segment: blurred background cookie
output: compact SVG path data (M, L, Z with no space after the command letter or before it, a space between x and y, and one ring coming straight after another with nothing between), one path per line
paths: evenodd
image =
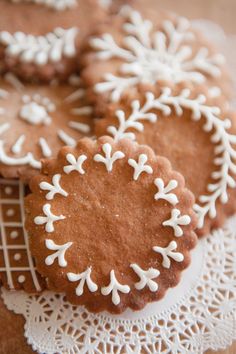
M0 100L0 173L5 178L20 178L25 181L29 180L31 176L39 171L41 166L41 159L55 156L60 148L64 145L75 146L78 139L84 136L88 136L92 134L92 109L86 102L85 93L84 89L80 87L80 79L76 76L70 78L69 82L61 84L55 83L48 85L31 84L27 83L24 84L11 74L7 74L1 81Z
M192 28L190 22L185 18L160 10L158 6L152 10L146 9L146 5L138 3L134 8L124 6L118 15L110 19L110 23L101 24L97 29L88 42L87 50L81 58L83 69L82 74L85 84L89 89L90 99L95 103L98 114L103 110L107 102L117 102L126 93L135 92L138 86L144 84L153 85L153 88L168 85L193 88L197 86L202 87L219 87L224 97L229 97L231 84L226 72L223 55L217 52L211 44L198 32Z
M6 70L10 70L25 80L41 80L48 81L55 77L65 79L78 68L78 57L80 53L82 43L93 27L98 23L105 20L107 9L100 5L99 0L68 0L36 1L32 0L28 1L21 0L17 1L3 0L0 3L0 66L2 71Z

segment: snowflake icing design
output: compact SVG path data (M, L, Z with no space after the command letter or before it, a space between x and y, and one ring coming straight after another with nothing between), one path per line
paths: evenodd
M100 93L105 92L110 92L112 101L118 101L123 93L128 88L133 87L141 83L148 83L155 84L161 81L170 81L178 84L186 81L201 84L206 80L206 76L210 76L215 78L220 77L221 73L220 67L224 61L224 57L219 54L211 55L206 47L200 47L197 53L193 53L191 44L196 42L195 34L190 28L190 24L188 20L184 18L178 18L176 25L169 20L163 21L162 30L157 31L153 31L153 23L142 18L140 13L131 9L126 7L122 14L129 16L127 21L123 26L123 30L127 34L123 39L121 46L116 43L112 35L105 33L99 38L94 38L90 40L91 46L97 51L97 57L102 60L109 60L113 58L119 58L122 62L119 69L120 75L117 76L107 72L104 77L105 81L95 84L95 91Z

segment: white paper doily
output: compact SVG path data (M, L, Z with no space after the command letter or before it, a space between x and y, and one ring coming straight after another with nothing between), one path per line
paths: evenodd
M200 241L197 247L193 252L191 266L184 272L181 283L174 289L169 290L164 299L160 301L149 305L142 311L136 312L126 311L123 315L113 316L106 313L95 315L90 313L82 307L75 307L63 300L63 295L46 292L39 296L30 296L23 292L12 292L2 289L2 297L8 309L24 316L25 320L25 336L32 348L40 353L52 354L56 353L65 354L81 354L86 353L117 354L142 353L155 354L159 353L184 354L201 354L208 349L222 349L230 345L236 337L236 216L228 220L224 228L216 231L208 237ZM194 26L202 29L218 46L224 53L228 61L230 70L235 78L235 92L236 90L236 75L235 71L236 53L235 46L236 36L226 37L222 29L217 25L208 21L194 21Z
M209 349L219 349L227 347L236 337L236 216L228 220L224 229L219 229L205 239L201 240L193 253L191 266L187 269L179 286L168 291L167 296L163 300L149 305L142 311L136 312L126 311L123 315L113 316L106 313L95 315L90 313L82 307L75 307L64 301L62 295L46 292L39 296L30 296L23 292L16 293L2 290L2 296L7 308L25 317L25 336L34 349L41 353L55 354L96 353L106 354L111 353L163 353L200 354Z

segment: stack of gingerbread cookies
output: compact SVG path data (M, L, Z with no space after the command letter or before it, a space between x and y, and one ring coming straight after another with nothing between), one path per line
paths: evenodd
M12 290L22 289L33 294L47 289L65 293L67 299L74 304L86 306L92 312L108 311L117 314L128 308L141 310L147 303L161 299L169 288L178 285L182 271L191 263L191 251L196 245L199 238L207 235L215 228L222 226L226 218L236 212L236 123L234 113L229 110L229 102L232 89L224 59L200 33L193 29L187 19L160 10L155 4L148 10L141 1L115 1L110 7L106 1L92 0L23 0L15 1L5 0L0 3L0 49L1 71L0 104L0 214L1 228L0 257L0 277L2 285Z

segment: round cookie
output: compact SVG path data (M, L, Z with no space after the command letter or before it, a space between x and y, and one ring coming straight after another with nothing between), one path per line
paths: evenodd
M95 24L106 19L106 10L99 4L99 0L41 0L40 2L36 0L22 0L16 1L4 0L0 2L0 59L2 70L10 70L22 78L33 80L38 79L48 81L55 77L62 79L66 78L78 68L78 59L83 41L89 33Z
M231 127L232 123L218 107L212 104L213 100L205 95L194 93L187 89L175 91L167 87L154 92L148 91L145 96L142 92L134 98L127 97L119 104L114 104L110 106L104 119L96 120L95 127L95 133L97 137L109 134L117 141L124 138L135 140L139 143L149 145L156 153L169 159L175 169L185 177L186 185L193 193L196 199L195 210L198 215L198 236L206 235L211 229L222 225L226 216L233 214L236 210L236 127ZM235 125L236 116L232 115L233 124Z
M34 262L29 249L29 243L28 236L24 227L24 197L27 192L27 188L20 182L16 180L0 179L0 223L1 227L0 238L0 283L6 288L10 290L24 290L31 293L41 292L46 286L45 282L36 270Z
M69 83L61 84L52 83L51 85L23 84L11 74L7 74L4 80L1 80L0 99L0 174L6 178L20 178L26 182L31 176L39 171L41 167L41 159L55 156L60 148L64 145L70 145L74 146L79 138L90 135L92 126L92 108L87 105L84 97L85 91L80 86L80 79L75 76L71 77Z
M89 45L82 58L83 68L82 74L85 84L90 90L90 99L96 103L98 112L103 111L106 102L118 102L122 96L128 92L136 91L138 86L148 84L154 86L170 85L175 86L183 85L190 88L197 86L204 87L219 87L219 95L229 95L230 80L227 76L223 65L224 57L216 52L212 45L205 40L202 35L193 29L187 19L157 9L148 11L144 6L139 4L135 10L127 6L123 7L119 15L111 18L110 23L101 24L89 41Z
M196 236L193 230L196 226L196 217L192 209L194 201L193 195L184 186L184 178L172 170L169 162L164 158L155 156L154 152L147 146L141 146L128 140L123 140L116 143L110 137L103 137L96 141L86 138L80 140L76 148L63 147L56 159L48 160L43 165L42 173L31 180L30 186L32 193L25 200L26 226L30 236L30 247L40 273L47 278L49 289L66 293L68 298L72 303L85 305L90 311L97 312L104 310L115 313L120 313L129 307L135 310L143 308L147 302L158 300L164 296L166 290L179 282L181 271L187 267L190 261L189 251L196 245Z

